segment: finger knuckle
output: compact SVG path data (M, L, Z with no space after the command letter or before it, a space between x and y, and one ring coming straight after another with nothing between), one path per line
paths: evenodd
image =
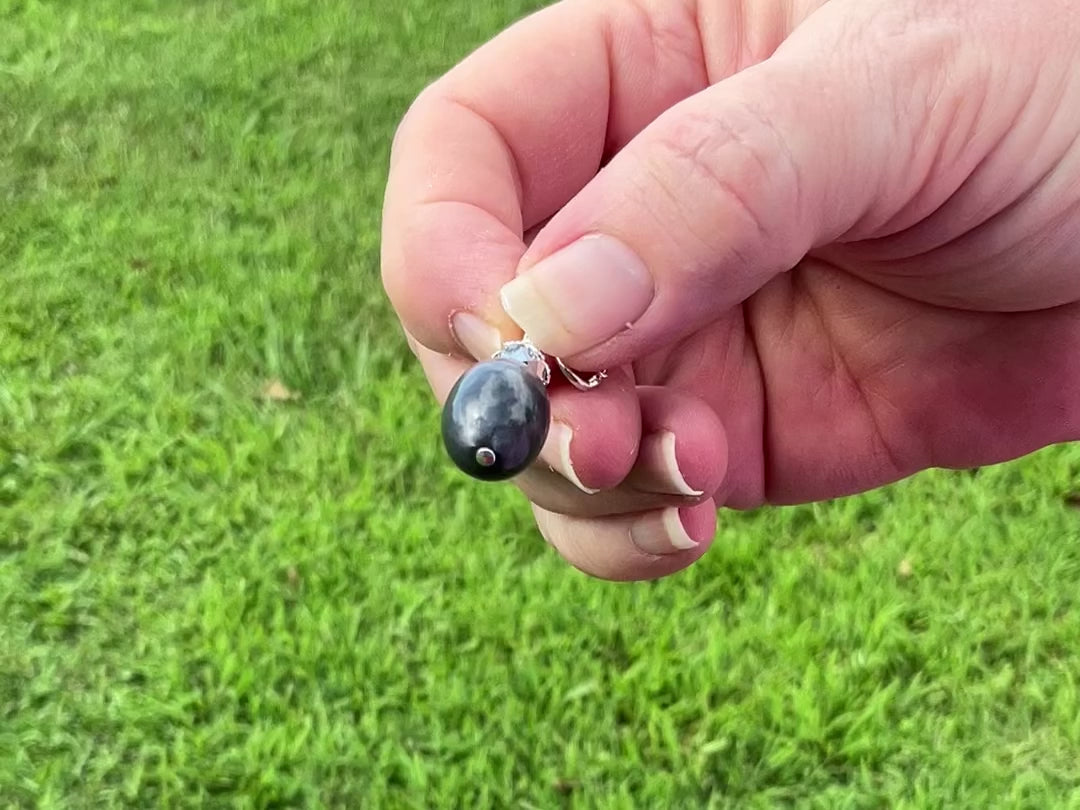
M759 243L776 239L783 227L782 212L797 209L800 183L794 162L781 134L761 109L747 103L725 103L722 108L681 110L669 116L659 127L645 154L646 171L684 225L689 225L694 235L705 243L738 253L740 241ZM719 225L738 222L738 229ZM701 217L702 206L712 215Z

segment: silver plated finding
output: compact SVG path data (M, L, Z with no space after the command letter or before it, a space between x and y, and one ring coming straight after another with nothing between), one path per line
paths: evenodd
M532 373L537 376L543 385L547 386L550 381L551 371L543 353L526 338L519 341L509 341L499 351L494 354L492 359L506 359L521 363Z
M581 391L587 391L596 388L607 376L606 369L593 374L588 380L584 379L564 363L561 358L555 357L556 361L565 378L576 388Z
M540 379L544 387L550 384L551 370L544 354L525 335L521 340L508 342L497 352L493 355L493 359L507 359L521 363ZM600 371L586 379L567 366L561 358L555 357L556 362L562 374L577 390L586 391L596 388L607 376L606 370Z

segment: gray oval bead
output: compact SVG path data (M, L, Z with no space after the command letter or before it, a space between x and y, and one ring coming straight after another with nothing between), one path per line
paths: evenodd
M535 461L545 443L550 425L550 405L546 389L539 379L520 363L505 359L495 359L474 365L456 383L449 394L442 412L442 436L446 450L457 467L472 477L484 481L506 480L522 472Z

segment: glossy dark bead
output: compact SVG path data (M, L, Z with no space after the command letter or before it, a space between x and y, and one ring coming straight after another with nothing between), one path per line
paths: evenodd
M502 358L476 364L461 377L450 392L442 412L442 434L445 447L456 466L469 475L482 481L497 481L509 479L523 471L535 461L546 440L550 424L550 407L546 389L539 379L520 363Z

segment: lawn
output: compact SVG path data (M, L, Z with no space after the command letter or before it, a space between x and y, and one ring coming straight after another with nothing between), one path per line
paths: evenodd
M707 808L1080 808L1080 450L1065 446L979 472L929 473L867 496L800 508L721 515L717 544L694 569L660 583L617 585L590 580L562 563L535 533L525 502L512 488L474 485L448 466L438 441L438 413L386 306L378 275L378 226L390 135L415 92L481 41L537 3L468 0L196 2L188 0L0 0L0 807L9 808Z

